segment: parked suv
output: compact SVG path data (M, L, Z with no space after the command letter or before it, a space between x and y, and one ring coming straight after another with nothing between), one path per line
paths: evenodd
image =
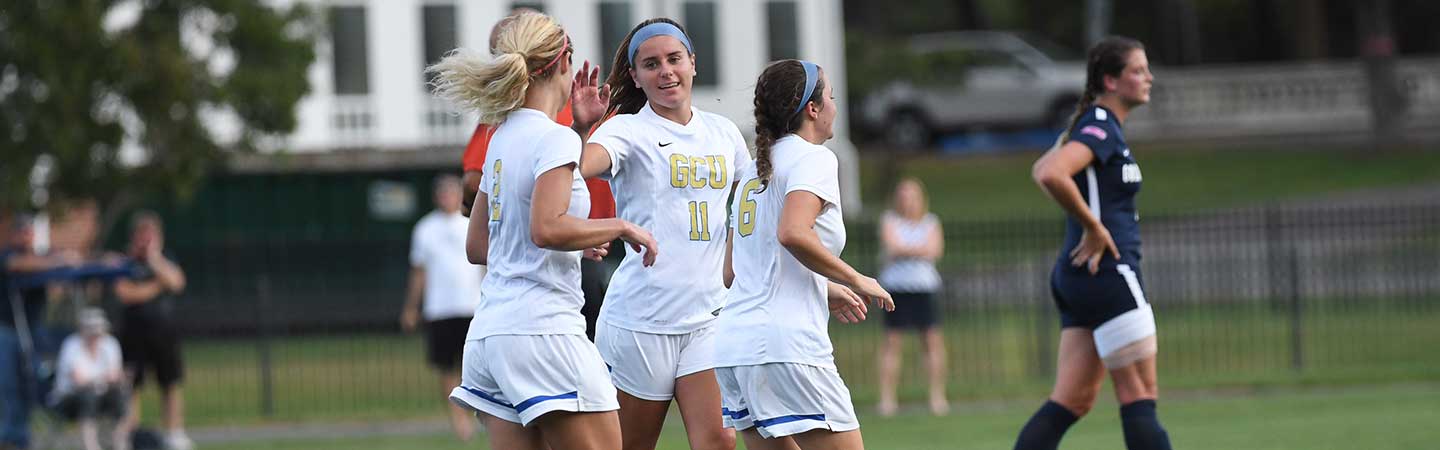
M912 36L907 45L910 72L870 93L862 106L862 119L867 126L879 128L891 144L905 148L928 146L939 133L970 128L1061 127L1073 112L1082 91L1085 75L1083 61L1074 53L1037 38L1018 33L991 31L959 31Z

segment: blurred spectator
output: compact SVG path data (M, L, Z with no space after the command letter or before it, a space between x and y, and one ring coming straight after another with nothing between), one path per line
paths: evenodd
M882 265L879 281L895 298L895 311L883 313L887 337L880 352L880 402L877 408L882 415L892 415L897 411L896 387L901 361L902 331L914 331L920 335L929 381L929 402L932 413L939 415L947 414L949 408L945 393L945 357L944 340L937 325L938 320L934 297L942 283L934 262L943 254L944 244L943 232L938 218L929 212L923 187L917 179L905 178L896 186L892 208L883 215L881 223Z
M0 415L0 449L28 449L30 439L29 414L37 399L38 388L36 370L39 362L33 346L33 337L37 334L46 304L46 289L42 286L20 288L13 283L20 277L78 262L78 257L65 253L54 255L39 255L34 252L35 232L32 217L18 214L12 219L7 241L0 250L0 295L5 295L4 305L0 307Z
M461 181L453 175L443 175L436 178L434 186L434 198L436 209L425 216L416 224L412 236L410 251L411 268L405 303L401 316L401 327L408 332L415 330L422 315L425 322L428 362L440 373L441 392L447 396L451 389L460 384L460 368L464 346L471 319L480 300L480 284L484 274L484 266L472 265L464 252L469 220L460 214ZM446 402L449 406L452 429L459 440L468 441L473 433L473 423L468 414L458 406Z
M67 338L61 346L58 358L55 385L50 395L50 404L68 419L77 420L85 450L99 450L97 419L122 420L129 391L125 378L120 343L109 332L109 323L101 309L88 308L80 311L77 322L78 332ZM129 437L127 431L118 426L113 436L116 448L123 448Z
M183 369L178 329L173 319L173 297L185 290L186 278L184 272L163 249L164 239L161 221L153 212L143 211L133 215L128 256L136 262L134 278L117 280L113 289L123 306L120 328L120 343L134 389L128 415L121 428L134 430L141 416L140 394L148 371L152 373L161 390L163 424L169 449L188 450L194 445L184 430L182 388Z

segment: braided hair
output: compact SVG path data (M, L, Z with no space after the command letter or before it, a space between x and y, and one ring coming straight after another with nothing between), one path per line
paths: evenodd
M763 186L767 186L773 173L771 154L773 146L778 139L799 129L804 117L800 102L805 95L806 75L804 66L799 60L788 59L774 62L767 66L757 81L754 100L756 163L757 174ZM824 79L820 76L821 70L817 71L816 80L809 102L823 108Z

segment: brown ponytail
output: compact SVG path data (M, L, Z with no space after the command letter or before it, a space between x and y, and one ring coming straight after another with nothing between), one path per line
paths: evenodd
M1130 38L1118 36L1110 36L1097 43L1088 51L1087 60L1087 75L1085 89L1067 128L1060 136L1059 143L1063 144L1069 141L1069 136L1082 117L1086 109L1094 103L1098 96L1105 93L1104 76L1118 77L1123 71L1132 50L1144 50L1143 44L1136 40Z

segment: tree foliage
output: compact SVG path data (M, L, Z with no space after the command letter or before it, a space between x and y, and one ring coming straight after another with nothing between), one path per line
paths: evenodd
M295 105L310 89L305 73L314 59L315 16L302 4L278 10L257 0L17 0L0 9L0 210L31 207L31 175L38 159L50 168L44 184L51 199L95 199L107 210L158 194L184 198L193 192L206 173L230 151L248 151L296 128Z

